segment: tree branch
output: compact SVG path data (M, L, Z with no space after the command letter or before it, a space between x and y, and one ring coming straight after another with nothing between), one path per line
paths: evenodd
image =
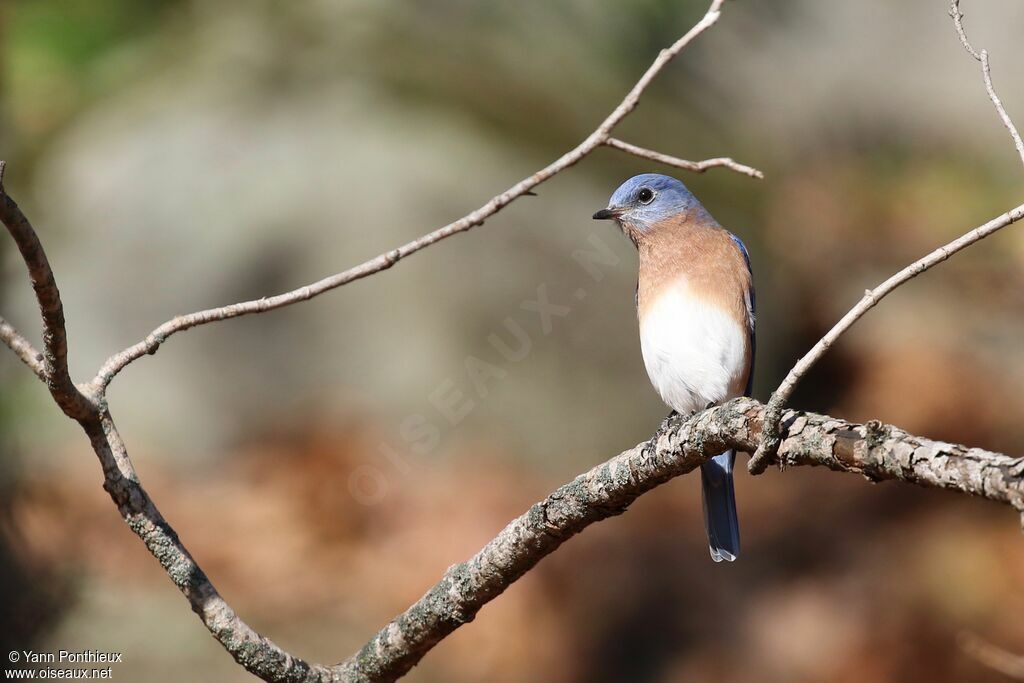
M0 316L0 341L4 342L39 378L45 382L45 368L43 362L43 354L34 348L32 344L4 319Z
M638 157L697 173L702 173L711 168L718 167L724 167L744 175L763 180L764 175L760 170L737 162L727 157L712 158L696 162L682 159L637 146L609 136L604 143L605 145Z
M1022 163L1024 165L1024 141L1006 111L995 90L992 80L987 50L976 51L968 40L962 22L963 16L959 8L960 0L952 0L949 14L953 21L956 32L965 50L981 64L982 74L987 93L1004 125L1009 132Z
M773 458L779 442L779 429L783 409L799 382L809 371L829 350L838 338L886 296L903 284L949 258L956 253L1024 217L1024 203L961 236L911 264L871 290L867 290L858 303L849 311L794 365L767 404L765 440L758 448L748 464L748 468L752 474L761 474Z
M763 440L748 463L748 470L754 475L762 473L773 460L780 442L779 433L782 408L786 405L796 386L811 368L824 356L839 337L886 295L901 285L961 250L1020 219L1024 213L1024 205L1021 205L932 252L891 277L873 290L866 290L864 297L841 319L794 366L769 400ZM1024 143L996 93L993 85L986 51L977 52L970 43L963 28L958 0L951 0L950 14L960 41L968 53L980 62L987 92L1001 119L1009 131L1023 164L1024 162Z
M562 486L511 523L470 560L449 569L441 580L408 610L394 619L357 653L335 667L309 663L285 651L247 625L222 598L144 491L109 412L82 423L104 470L104 485L129 527L141 538L211 633L243 668L267 681L373 683L398 680L447 635L474 618L478 611L569 538L596 522L622 513L641 495L675 477L691 472L709 457L729 448L751 451L761 439L764 406L745 397L687 418L671 416L651 440L641 443ZM821 415L785 411L784 418L789 427L778 453L787 466L819 466L862 475L874 481L891 480L967 493L1024 510L1024 459L922 438L877 422L861 425Z
M125 522L157 560L210 632L239 664L252 673L267 681L334 681L328 667L308 663L290 655L270 640L263 637L242 621L221 596L181 542L176 532L164 518L142 486L122 440L110 414L105 410L97 416L83 421L82 425L99 460L104 474L104 488L112 498Z
M724 0L713 0L708 10L699 22L667 49L663 49L641 77L618 105L584 141L549 165L517 183L476 210L451 223L406 244L349 269L300 288L274 296L201 311L176 317L157 327L142 341L110 357L102 367L92 383L101 391L129 364L147 354L154 354L170 336L194 327L249 314L261 313L304 301L372 274L388 269L404 258L442 240L478 226L516 199L531 192L534 188L583 159L601 145L608 144L611 132L635 109L646 89L662 70L694 39L718 21ZM760 171L733 162L713 164L727 166L745 174L760 177Z
M364 682L395 681L445 636L474 618L480 609L567 540L595 522L624 512L639 496L673 478L694 470L709 457L728 449L752 451L760 441L764 406L745 397L685 419L672 415L653 438L626 451L564 485L509 524L472 559L450 568L439 582L403 614L391 621L359 652L340 665L344 680ZM823 466L833 470L860 474L874 481L891 480L962 492L1009 505L1020 511L1024 510L1024 459L922 438L876 421L861 425L821 415L786 410L783 417L790 427L778 453L788 466Z
M67 361L67 341L63 309L59 291L51 268L39 238L29 222L13 199L7 193L3 184L4 162L0 161L0 219L14 240L25 263L42 317L44 350L42 355L43 371L41 377L46 383L54 399L68 416L77 419L84 417L92 413L94 409L91 401L82 394L71 379ZM22 337L19 343L23 350L32 348ZM35 367L19 352L19 357L36 371ZM10 347L18 352L11 342L7 342Z
M761 439L764 407L752 399L739 399L685 419L673 415L652 439L622 453L563 486L513 521L473 559L454 567L412 607L392 621L355 655L334 667L310 663L292 655L252 629L224 601L144 490L109 411L80 420L104 471L104 486L130 529L143 541L213 636L247 670L266 681L311 682L336 681L370 683L397 680L456 628L472 620L480 609L569 538L595 522L622 513L637 497L673 478L692 471L708 458L728 448L750 451ZM1024 460L982 450L920 438L881 423L855 424L825 416L786 411L787 433L778 453L787 465L812 465L861 474L875 481L896 480L971 494L1024 510Z

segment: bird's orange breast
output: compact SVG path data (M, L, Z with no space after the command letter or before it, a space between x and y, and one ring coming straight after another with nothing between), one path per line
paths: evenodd
M750 272L743 254L728 232L712 221L690 214L658 223L646 232L638 244L640 261L637 298L638 316L642 319L664 289L684 280L689 291L708 305L720 308L745 329L749 325L748 296L752 284Z

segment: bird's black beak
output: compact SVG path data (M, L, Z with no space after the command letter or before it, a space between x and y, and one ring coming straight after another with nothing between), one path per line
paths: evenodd
M621 214L620 210L610 208L606 208L600 210L593 214L592 218L595 220L604 220L618 218Z

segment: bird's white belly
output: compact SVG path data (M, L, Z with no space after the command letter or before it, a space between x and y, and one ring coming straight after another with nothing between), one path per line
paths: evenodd
M694 297L683 282L663 291L645 311L640 324L641 347L646 368L651 381L665 403L681 414L703 409L710 403L718 403L742 394L745 382L749 333L728 311Z

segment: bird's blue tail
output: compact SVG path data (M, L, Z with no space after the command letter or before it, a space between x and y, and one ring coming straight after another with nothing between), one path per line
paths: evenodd
M707 461L701 465L701 474L704 516L709 542L711 557L715 562L734 561L739 554L740 542L733 479L733 467L735 459L735 451L730 450Z

